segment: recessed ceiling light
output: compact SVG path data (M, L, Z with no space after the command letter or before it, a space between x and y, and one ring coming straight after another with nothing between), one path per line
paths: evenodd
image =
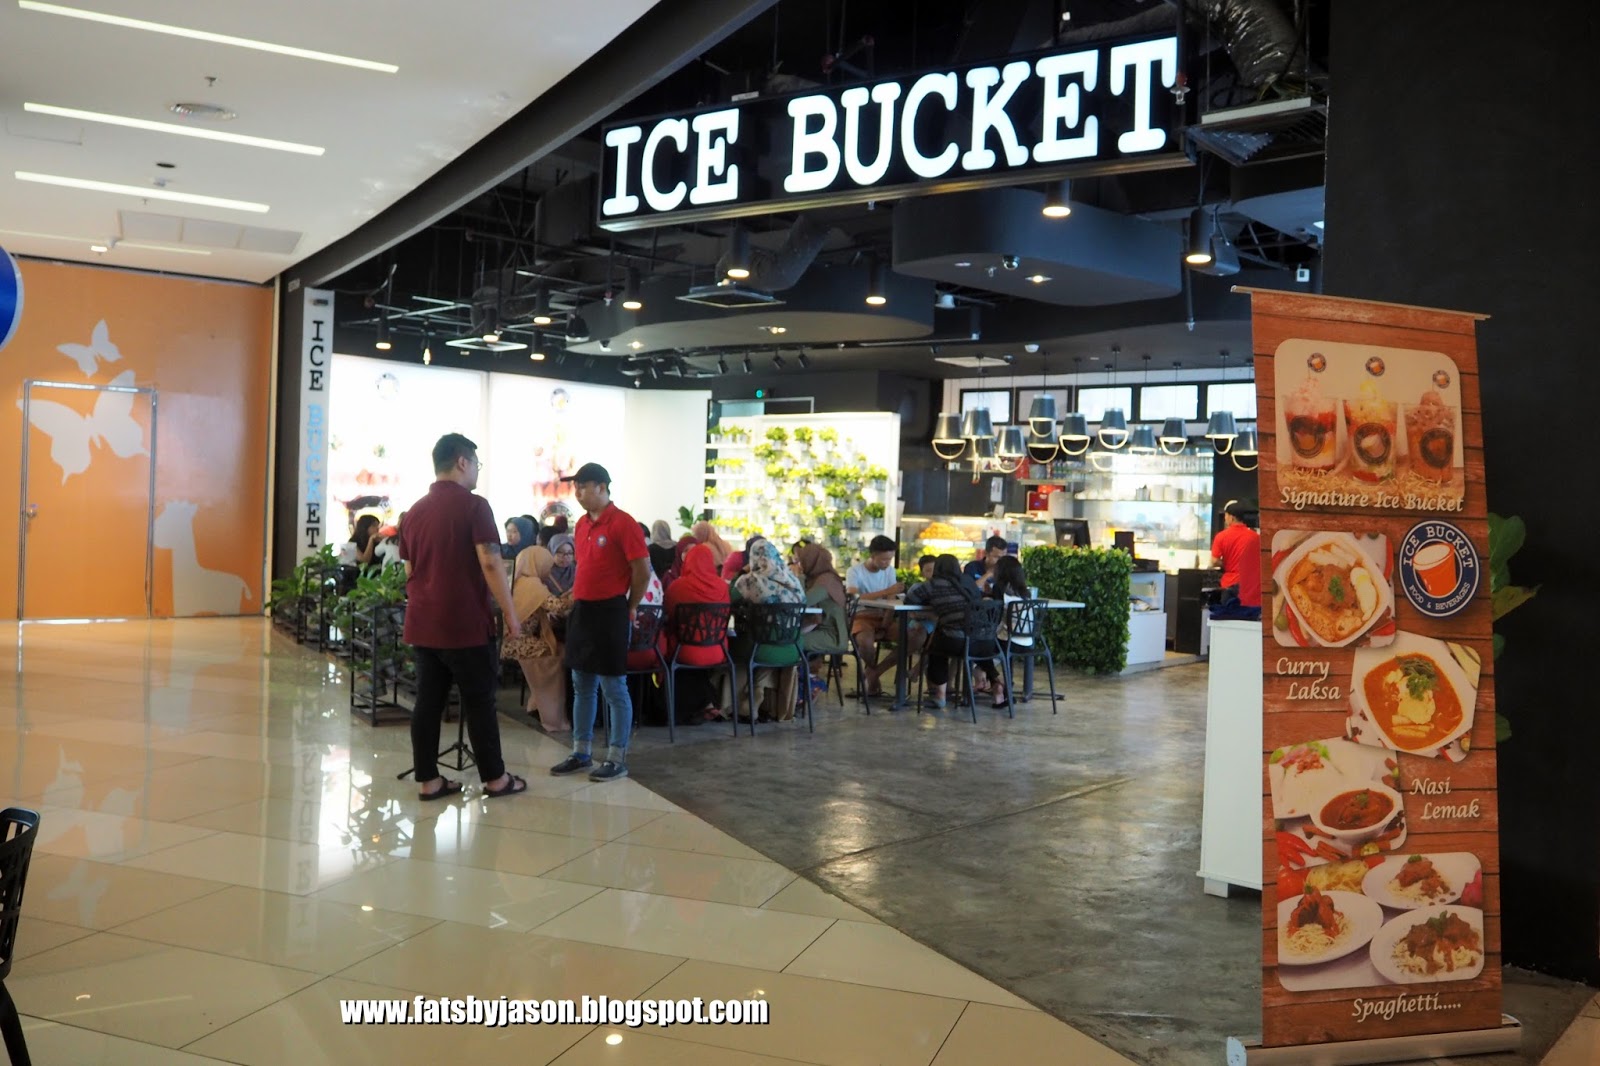
M530 360L537 361L543 361L546 357L542 351L534 351L530 353Z
M324 147L201 128L174 123L159 122L98 112L27 102L24 106L24 111L69 119L197 138L306 155L321 156L325 153Z
M97 253L104 253L108 251L107 245L97 244L90 245L90 250Z
M1036 285L1051 281L1052 277L1041 274L1033 274L1035 275L1029 276L1027 280Z
M644 346L642 342L635 340L630 343L630 347L634 350L641 350Z
M292 57L319 61L385 73L397 73L399 68L395 65L288 46L246 38L137 19L32 0L18 0L20 9L96 22L119 27L146 31L267 52Z
M776 325L758 327L763 329L773 335L780 335L787 332L787 327Z
M135 186L22 171L15 171L14 176L17 180L77 189L128 195L141 198L186 203L254 213L266 213L271 210L268 204L176 192L160 188Z
M952 265L958 268L967 268L971 266L971 261L962 260L964 261L955 261Z

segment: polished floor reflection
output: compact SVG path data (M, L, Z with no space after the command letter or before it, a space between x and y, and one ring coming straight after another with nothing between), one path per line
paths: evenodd
M528 1064L904 1064L964 1066L1005 1062L1107 1064L1129 1061L767 858L758 839L735 840L632 780L603 785L545 775L563 747L531 731L505 730L506 762L531 780L528 795L490 802L473 789L449 804L422 804L396 775L410 764L408 734L351 720L343 672L251 620L0 627L8 677L0 687L0 805L38 809L42 818L9 982L39 1064L380 1063L498 1059ZM761 1027L344 1026L340 999L411 997L766 998L772 1023Z

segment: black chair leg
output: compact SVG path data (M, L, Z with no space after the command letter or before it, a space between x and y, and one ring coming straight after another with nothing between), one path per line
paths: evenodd
M738 736L738 695L737 672L730 654L725 649L725 659L728 668L730 689L732 734L736 740Z
M1006 708L1008 712L1008 717L1014 719L1016 698L1013 688L1013 662L1002 646L1000 656L1006 681Z
M668 670L666 678L666 699L669 736L669 743L675 743L675 724L676 712L675 689L675 670Z
M1052 714L1058 713L1056 688L1054 682L1054 676L1053 657L1047 645L1044 650L1044 655L1051 698Z
M963 660L962 678L966 689L966 696L973 723L977 723L975 691L973 683L972 670L972 661L969 653Z
M3 1037L5 1047L12 1066L31 1066L31 1059L28 1052L19 1015L11 995L0 981L0 1033Z

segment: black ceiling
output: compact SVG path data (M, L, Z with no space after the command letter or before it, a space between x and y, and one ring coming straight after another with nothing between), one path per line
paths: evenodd
M427 333L438 339L481 331L492 312L501 324L525 328L536 305L555 311L548 333L568 337L575 364L604 379L623 357L652 353L709 368L727 351L808 351L813 365L889 370L931 377L968 376L971 370L939 363L929 352L1005 348L1018 357L1019 371L1037 359L1021 347L1033 343L1054 357L1088 356L1120 338L1125 352L1150 350L1154 367L1214 363L1219 347L1248 348L1243 301L1225 299L1229 280L1157 268L1149 281L1110 287L1092 282L1109 264L1038 262L1031 272L1054 276L1082 266L1081 289L1121 301L1114 307L1052 306L1075 302L1015 281L1029 272L996 272L925 263L907 269L930 280L896 279L904 298L927 301L922 307L897 306L893 325L865 312L853 291L811 306L816 321L791 336L738 329L739 310L681 314L673 295L710 277L731 226L713 222L612 235L594 226L598 131L592 129L399 246L336 279L342 336L358 338L385 316L396 339L393 358L418 359ZM1046 47L1061 28L1088 39L1136 23L1176 19L1177 6L1155 0L889 0L871 4L841 0L784 0L630 102L616 117L651 114L725 100L734 93L793 91L811 84L852 81ZM1197 196L1220 207L1253 284L1294 288L1298 266L1315 264L1320 238L1321 158L1314 155L1237 167L1210 153L1197 153L1194 167L1074 183L1073 201L1108 213L1107 222L1170 230L1173 248ZM831 288L826 279L861 273L871 257L892 260L896 213L914 206L864 204L807 213L826 235L795 293ZM1204 109L1272 94L1241 88L1216 31L1191 19L1188 38L1201 57L1190 76ZM1305 16L1300 31L1314 69L1326 70L1324 1L1259 0ZM660 297L627 328L610 325L630 266ZM751 221L754 244L772 250L785 240L794 217ZM1275 88L1275 95L1325 95L1318 85ZM969 323L975 308L983 322L976 341Z

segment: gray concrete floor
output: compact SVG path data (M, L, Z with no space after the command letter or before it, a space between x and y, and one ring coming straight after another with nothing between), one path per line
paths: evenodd
M682 729L671 746L664 729L645 729L634 741L629 767L635 779L801 875L1121 1052L1151 1066L1222 1062L1225 1037L1260 1031L1260 900L1255 892L1225 900L1202 894L1198 871L1207 667L1202 663L1116 678L1062 678L1060 713L1051 715L1047 696L1018 706L1015 720L980 705L976 726L963 710L864 714L854 700L842 709L832 694L818 706L817 731L808 735L802 722L758 726L758 736L732 740L725 725ZM1527 1037L1522 1054L1471 1059L1478 1066L1536 1063L1594 992L1584 987L1509 970L1505 1010L1523 1020Z

